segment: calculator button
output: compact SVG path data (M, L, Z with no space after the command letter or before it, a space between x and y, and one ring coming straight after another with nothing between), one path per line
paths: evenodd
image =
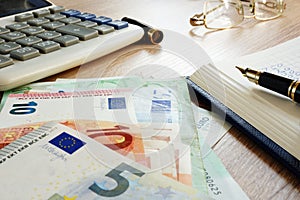
M41 26L44 28L50 30L55 30L57 28L66 25L63 23L58 21L54 21L52 22L46 23Z
M0 34L2 34L10 32L10 30L2 27L0 27Z
M49 8L50 13L54 14L52 13L58 13L63 11L66 9L62 6L57 6Z
M50 22L50 20L43 17L39 17L41 18L36 18L28 20L27 23L34 26L40 26L45 23Z
M79 38L71 35L66 35L58 37L52 40L55 40L53 41L60 43L60 45L65 47L73 45L79 43Z
M10 33L1 34L0 37L3 39L10 41L14 41L21 38L25 37L27 36L23 33L19 32L8 32Z
M33 14L35 17L43 17L50 14L50 11L47 9L42 10L34 11Z
M7 28L14 31L18 31L25 28L29 27L29 25L25 23L19 22L21 23L16 23L8 25L6 25L6 29Z
M24 22L34 18L33 14L31 13L26 13L24 14L23 14L15 16L15 21L18 22Z
M98 36L98 34L97 30L91 29L92 28L87 28L72 24L68 24L68 25L61 27L55 30L64 34L75 35L73 36L79 37L80 40L88 40L94 38Z
M2 68L13 64L13 60L11 58L4 56L0 55L0 68Z
M116 21L109 22L106 24L112 26L117 30L122 29L128 27L128 22L118 20L114 20Z
M59 43L49 40L48 41L44 41L33 45L33 47L38 49L41 52L46 54L60 49L60 47Z
M22 46L14 42L5 42L7 43L0 44L0 53L3 54L7 54L11 51L17 49L21 47Z
M43 39L44 40L51 40L57 37L61 36L61 33L60 33L53 31L48 31L41 33L36 36L39 37Z
M0 44L5 42L5 40L0 38Z
M78 15L82 14L81 13L80 11L72 9L68 9L70 10L63 11L60 13L65 15L69 17L70 17Z
M45 16L45 18L52 20L50 21L55 21L66 18L66 16L59 13L54 13L56 14L53 14Z
M97 23L96 22L88 21L83 21L75 24L77 25L89 28L92 27L97 26Z
M17 43L22 45L25 46L33 46L31 45L35 44L39 42L42 42L42 39L35 36L28 36L30 37L26 37L21 39L16 40Z
M41 33L45 31L43 28L31 26L31 27L24 29L21 31L24 33L31 36L34 35Z
M83 20L89 20L97 17L96 16L95 14L87 13L81 13L83 14L76 15L74 16Z
M95 22L101 25L102 24L107 24L107 23L112 21L112 19L108 17L103 16L99 16L99 17L91 19L91 21Z
M59 20L61 22L67 24L71 24L80 22L82 21L78 18L73 17L70 17L66 18Z
M38 50L31 47L26 47L22 48L19 49L15 50L14 50L10 52L10 56L15 59L24 61L39 56L40 54Z
M111 32L113 32L115 30L114 27L108 25L102 24L104 25L97 26L92 28L98 31L100 35L101 34L103 35Z

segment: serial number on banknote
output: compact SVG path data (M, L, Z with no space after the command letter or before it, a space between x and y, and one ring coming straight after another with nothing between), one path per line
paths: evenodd
M222 193L215 183L214 182L213 178L210 176L209 175L206 169L204 169L205 171L206 180L208 188L211 190L214 195L218 195L222 194Z

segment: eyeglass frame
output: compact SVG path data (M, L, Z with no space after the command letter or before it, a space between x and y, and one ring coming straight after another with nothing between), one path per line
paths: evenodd
M286 2L285 4L284 0L277 0L281 2L280 7L280 8L277 16L265 19L260 19L256 18L255 13L255 1L257 0L237 0L241 2L242 9L243 13L243 18L241 22L240 23L246 18L253 18L260 21L265 21L274 19L281 16L283 12L286 8ZM201 14L196 14L192 17L190 19L190 24L193 26L203 26L208 29L227 29L235 27L235 26L228 27L222 28L211 28L207 26L206 21L206 15L214 11L223 5L221 3L220 5L215 7L210 10L208 10L204 15L204 12L200 13ZM243 2L251 3L250 4L250 8L253 8L249 11L254 15L249 16L247 14L245 17L244 12L244 7L242 3ZM267 7L273 8L275 7L274 3L270 2L268 3L272 4L273 4L273 5L267 5Z

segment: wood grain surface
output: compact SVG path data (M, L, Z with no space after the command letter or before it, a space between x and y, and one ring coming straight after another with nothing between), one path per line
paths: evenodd
M287 6L283 16L277 19L263 22L260 22L254 19L246 19L239 27L232 29L220 31L209 31L202 27L192 27L189 23L189 19L193 14L201 12L204 0L166 0L162 1L154 0L131 0L121 1L113 0L109 1L95 0L86 0L82 1L76 0L69 1L57 0L51 0L57 5L62 5L67 8L71 8L119 19L125 16L133 17L142 21L155 27L172 31L179 33L188 38L204 49L209 56L211 60L216 61L233 58L262 50L296 37L300 36L300 1L294 0L286 0ZM251 199L300 199L300 181L277 161L265 152L245 135L234 128L233 128L214 146L214 150L221 159L228 170L241 187ZM146 73L159 77L163 77L171 74L167 74L162 70L157 67L161 65L172 66L174 75L177 73L184 75L193 72L194 68L186 68L186 61L176 58L176 56L150 48L144 45L132 45L123 49L90 63L44 79L44 81L54 80L58 78L98 77L107 76L121 76L119 75ZM145 66L150 63L152 64L151 70ZM170 68L165 70L170 73ZM186 44L182 43L183 48ZM100 66L106 66L104 69Z

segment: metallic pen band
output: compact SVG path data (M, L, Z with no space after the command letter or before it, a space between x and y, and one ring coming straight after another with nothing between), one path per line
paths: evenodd
M295 101L295 95L297 88L300 84L300 81L294 81L290 86L288 91L288 95L291 99Z
M250 81L256 83L254 84L258 84L258 81L260 77L261 73L262 72L258 71L247 68L245 74L245 75L248 79Z
M290 85L288 89L288 97L292 98L291 97L291 92L293 87L297 81L295 81L297 80L293 81Z
M162 31L161 31L157 29L150 28L147 33L149 40L152 44L158 44L162 41L163 37L163 35Z

